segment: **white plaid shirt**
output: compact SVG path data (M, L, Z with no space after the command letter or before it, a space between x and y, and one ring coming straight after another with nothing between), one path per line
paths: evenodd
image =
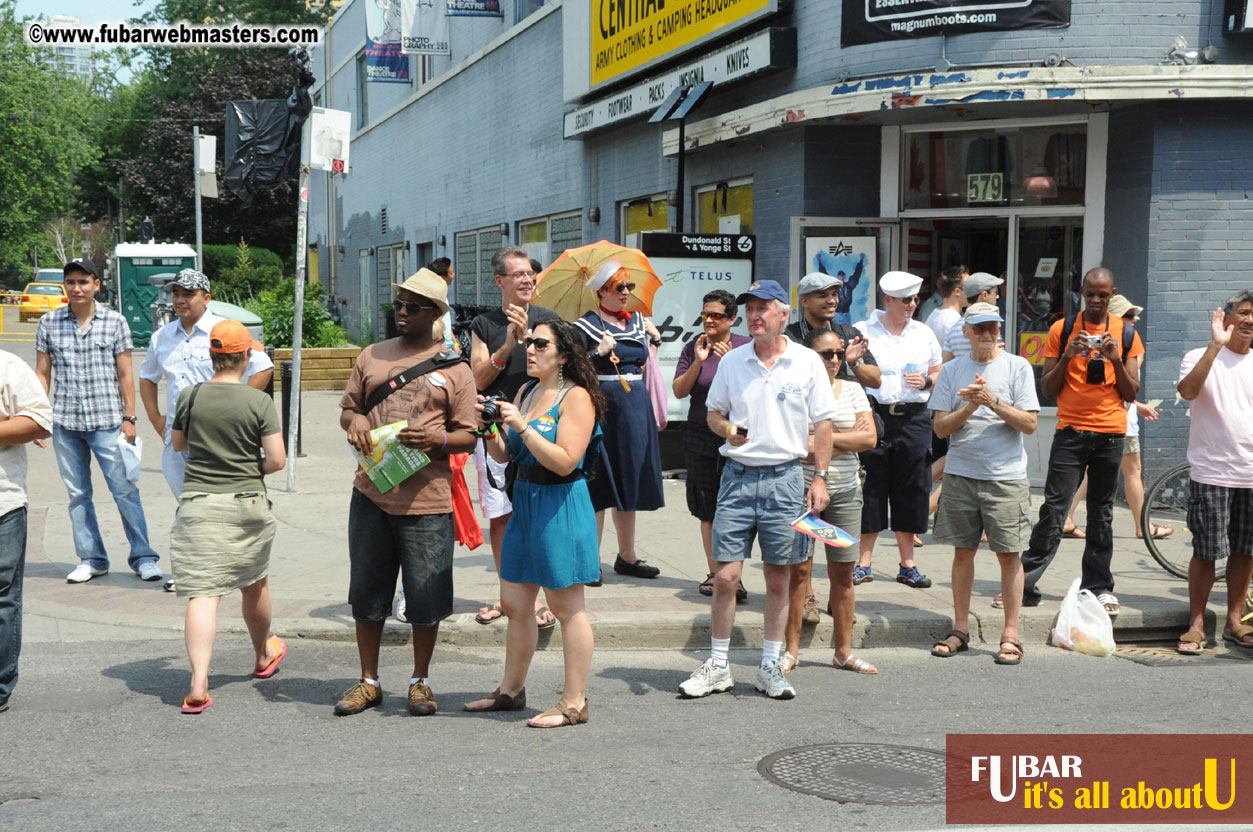
M36 350L50 356L54 373L53 400L53 422L64 429L86 431L113 429L120 426L124 412L115 356L132 349L131 333L123 316L96 302L94 315L85 330L81 331L69 305L40 317L36 335Z

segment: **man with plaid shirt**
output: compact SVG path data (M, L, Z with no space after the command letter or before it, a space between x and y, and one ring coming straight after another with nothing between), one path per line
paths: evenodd
M42 316L36 335L36 372L45 390L53 393L53 441L61 476L69 496L69 513L74 542L80 564L67 577L68 583L83 583L108 572L109 562L93 505L90 460L94 453L117 506L130 547L129 566L145 581L160 581L164 576L156 564L159 556L149 543L146 522L137 484L127 479L120 438L133 445L136 437L135 388L132 373L132 344L129 328L123 316L94 302L101 283L89 261L76 259L63 266L67 306Z

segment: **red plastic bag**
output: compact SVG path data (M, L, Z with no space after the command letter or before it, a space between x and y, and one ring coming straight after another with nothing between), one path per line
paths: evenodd
M464 468L469 457L469 453L451 454L449 460L452 474L451 489L454 517L456 541L472 551L484 543L484 539L464 475Z

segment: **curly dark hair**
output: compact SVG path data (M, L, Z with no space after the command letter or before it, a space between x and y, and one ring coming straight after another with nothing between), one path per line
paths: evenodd
M804 345L811 349L815 349L814 345L819 338L829 335L834 335L842 341L846 340L840 334L829 328L814 328L809 331L804 340Z
M577 329L571 324L562 320L552 320L536 323L535 330L542 326L549 328L555 336L556 347L559 353L565 355L567 359L563 369L564 377L571 382L585 388L593 403L597 421L603 419L607 405L596 372L584 347L582 339Z
M702 299L702 306L706 303L715 302L722 305L725 313L734 319L737 313L737 305L735 296L726 290L716 289L706 294Z

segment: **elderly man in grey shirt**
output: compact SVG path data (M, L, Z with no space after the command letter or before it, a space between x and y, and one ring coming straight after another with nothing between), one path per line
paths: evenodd
M954 603L954 629L932 647L933 656L950 657L967 649L969 637L968 618L974 574L974 558L984 532L1000 563L1005 624L995 662L1010 665L1019 664L1024 652L1017 633L1023 577L1020 555L1031 534L1027 457L1023 436L1035 432L1039 407L1032 368L1024 358L1006 353L1000 345L1002 318L994 305L980 302L969 306L964 317L964 332L972 347L971 353L943 365L929 403L936 435L951 438L933 535L942 543L955 546L952 580Z

